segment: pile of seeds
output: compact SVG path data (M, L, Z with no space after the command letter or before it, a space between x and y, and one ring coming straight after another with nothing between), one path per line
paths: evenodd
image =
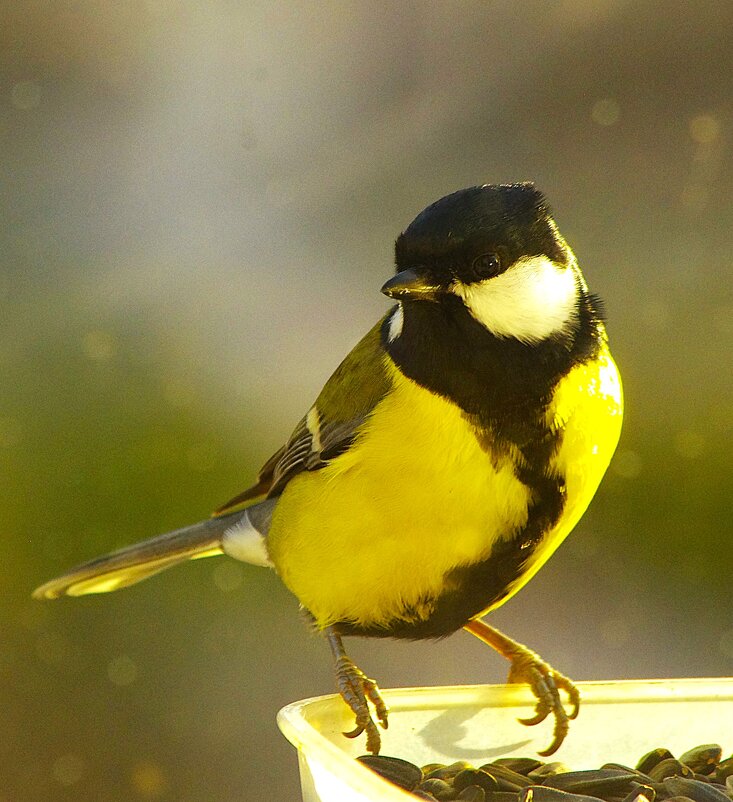
M722 748L715 743L694 747L677 758L666 748L655 749L643 756L634 768L615 763L608 763L595 770L573 771L560 762L544 762L529 757L504 758L476 767L462 761L447 765L435 763L420 767L399 758L377 755L366 755L357 759L384 778L420 799L441 802L452 800L467 802L731 802L733 798L733 755L722 761Z

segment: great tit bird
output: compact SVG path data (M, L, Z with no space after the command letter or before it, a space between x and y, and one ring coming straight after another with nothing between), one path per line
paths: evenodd
M37 599L107 592L127 586L185 560L221 554L274 569L330 644L340 693L353 712L356 725L349 737L366 733L368 751L377 753L381 743L376 721L386 728L388 712L377 687L346 655L341 637L443 638L463 627L511 660L510 681L528 681L537 699L535 714L524 724L536 724L553 714L554 734L546 755L559 748L580 701L573 683L534 654L480 619L511 597L538 571L579 520L595 492L616 447L623 417L620 377L611 356L598 299L589 292L574 255L557 228L543 195L530 183L468 187L440 199L421 212L395 241L396 272L381 289L395 304L340 364L285 445L264 464L256 483L224 505L208 520L128 547L85 564L37 589ZM572 711L565 711L559 691L568 693Z

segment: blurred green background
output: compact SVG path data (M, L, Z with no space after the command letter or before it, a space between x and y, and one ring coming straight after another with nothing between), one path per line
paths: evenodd
M388 306L378 289L391 272L393 239L426 204L453 190L478 183L534 179L546 193L593 289L605 299L614 351L624 375L628 411L619 451L590 511L547 568L492 620L576 679L732 675L733 307L733 3L604 1L332 3L5 0L0 7L0 254L0 514L3 581L0 614L0 802L35 800L294 800L299 796L295 752L276 731L275 712L289 701L334 690L328 649L303 624L295 602L271 573L222 559L193 563L118 594L52 603L31 602L32 588L73 564L128 542L199 519L250 482L260 464L279 446L343 355ZM503 681L507 665L461 632L439 645L351 641L352 656L384 686Z

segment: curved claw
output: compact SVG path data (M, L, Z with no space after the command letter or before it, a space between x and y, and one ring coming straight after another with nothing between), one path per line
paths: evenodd
M353 730L349 731L342 732L343 736L347 738L352 739L357 737L363 733L366 727L358 724Z
M552 713L555 718L555 723L552 742L547 749L538 753L543 756L548 756L556 752L564 740L569 730L569 720L578 716L580 697L578 690L568 678L556 671L537 655L524 647L515 650L509 675L509 682L522 681L528 683L537 700L534 716L518 720L524 725L532 726L545 720ZM561 689L566 692L572 705L571 714L566 713L560 694Z
M569 730L569 723L567 713L566 715L563 708L561 715L556 712L556 720L553 735L553 739L550 745L547 749L537 752L542 757L553 755L559 748L563 742Z
M523 675L537 698L536 711L534 716L519 720L523 725L530 726L543 722L552 713L555 718L552 743L545 750L538 752L542 756L549 756L557 751L567 735L569 728L569 720L577 716L579 709L579 693L570 680L557 672L532 652L527 656L523 656L512 665L511 677L516 681L516 677ZM560 697L561 688L567 693L573 706L571 714L566 712Z
M570 720L578 716L580 701L580 694L570 679L555 670L535 653L479 619L474 619L463 627L484 642L491 646L511 662L508 680L511 683L525 683L529 685L536 699L534 715L519 719L520 724L531 726L541 723L552 714L555 720L552 741L548 748L538 753L542 756L548 756L557 751L568 733ZM567 694L572 710L567 713L560 695L561 690Z
M527 718L517 718L518 722L526 726L534 726L542 722L547 718L551 711L550 708L544 709L538 710L535 716Z
M557 685L566 692L572 706L572 711L566 715L572 720L578 717L580 705L580 694L576 686L567 678L562 675L558 675L558 680Z
M553 740L548 748L544 750L538 751L537 755L544 757L548 757L554 754L558 750L567 734L567 728L563 731L556 731L554 735Z

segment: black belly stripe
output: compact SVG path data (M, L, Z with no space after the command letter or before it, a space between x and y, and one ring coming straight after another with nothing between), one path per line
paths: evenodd
M468 566L457 568L447 574L445 582L446 591L437 598L423 600L431 612L428 618L422 618L418 610L405 609L399 619L393 621L387 626L362 626L347 622L340 623L337 628L341 634L374 637L393 637L403 639L424 639L444 637L458 630L479 613L505 598L525 571L528 562L547 534L558 523L565 505L566 491L564 478L549 474L550 461L561 444L562 432L553 433L546 431L544 437L539 437L521 449L525 465L515 467L517 478L530 489L531 497L526 524L509 537L497 541L486 559ZM492 437L492 450L486 453L497 454L497 443Z

